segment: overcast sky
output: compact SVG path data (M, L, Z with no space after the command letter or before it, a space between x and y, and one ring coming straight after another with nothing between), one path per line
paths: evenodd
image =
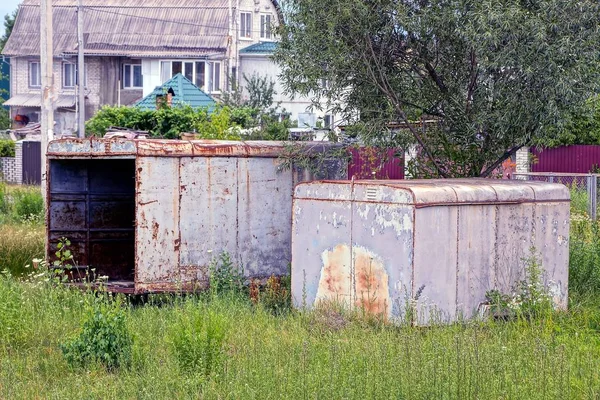
M4 33L4 17L5 15L13 12L17 7L21 0L0 0L0 16L1 20L0 27L0 31L3 36Z

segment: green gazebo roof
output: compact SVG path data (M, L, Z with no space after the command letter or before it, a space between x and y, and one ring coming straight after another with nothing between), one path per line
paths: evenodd
M214 99L199 88L183 75L179 73L164 83L160 86L153 89L155 90L134 105L144 110L156 110L156 99L157 95L165 95L171 88L174 94L172 100L172 106L188 105L194 108L206 108L211 112L215 109L216 103Z

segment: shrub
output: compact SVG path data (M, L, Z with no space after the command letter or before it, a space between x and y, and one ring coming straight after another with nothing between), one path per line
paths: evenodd
M211 293L214 295L240 295L245 293L245 289L243 272L234 265L229 254L226 252L222 252L218 257L213 259L209 265L210 287Z
M22 188L14 189L12 193L14 216L21 220L43 220L44 208L43 199L39 187L34 187L28 188Z
M204 310L197 305L190 301L179 315L170 332L170 340L173 352L182 371L202 373L207 378L223 360L224 352L223 348L226 332L226 321L224 317L211 310Z
M76 367L84 367L98 362L110 370L123 366L127 366L131 362L133 338L126 325L125 313L119 300L111 301L99 299L87 310L87 317L84 322L81 330L77 336L59 345L63 354L69 365Z
M15 143L13 140L7 139L0 139L0 157L15 157Z

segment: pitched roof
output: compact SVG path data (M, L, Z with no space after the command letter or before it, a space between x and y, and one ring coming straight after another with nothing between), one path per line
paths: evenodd
M228 15L228 0L86 0L84 11L84 32L86 53L101 55L145 56L151 57L165 55L181 57L194 57L226 52L229 28ZM13 30L3 52L4 54L17 56L38 55L40 43L40 13L39 0L25 0L20 7ZM77 52L76 26L77 28L76 0L53 0L53 14L54 30L54 55L73 54Z
M244 48L240 50L240 54L273 54L279 44L276 42L261 42L249 46Z
M134 105L144 110L156 110L156 99L157 95L164 95L169 89L173 89L174 95L172 101L172 106L183 105L189 105L194 108L207 107L209 112L213 110L217 103L211 97L196 86L188 79L180 73L158 87L151 93Z

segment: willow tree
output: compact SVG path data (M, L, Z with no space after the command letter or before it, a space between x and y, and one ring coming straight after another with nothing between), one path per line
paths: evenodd
M294 94L312 96L315 106L327 99L332 112L340 114L349 122L362 121L362 126L376 128L361 130L366 139L382 139L391 146L400 134L383 133L382 127L391 122L402 122L427 163L423 167L438 176L487 176L514 152L534 139L540 143L563 123L563 116L579 106L596 91L599 83L599 8L597 0L529 0L286 0L284 12L285 24L279 27L281 42L274 56L282 68L282 78L286 91ZM434 121L424 130L411 123L422 117Z

